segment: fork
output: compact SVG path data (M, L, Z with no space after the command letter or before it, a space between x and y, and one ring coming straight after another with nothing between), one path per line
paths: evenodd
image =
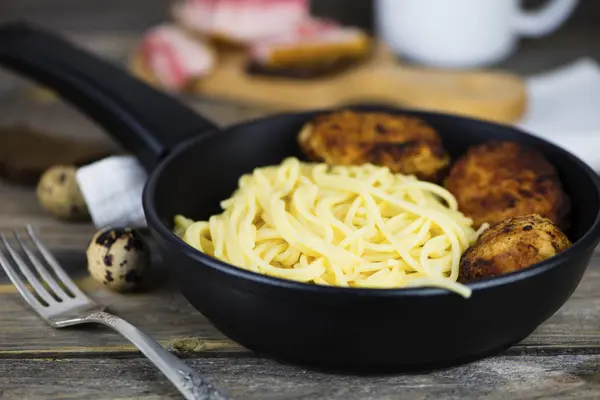
M90 323L98 323L112 328L130 341L172 382L186 399L203 400L226 400L223 395L194 370L141 331L123 319L104 311L106 307L95 302L82 292L36 235L32 226L26 225L27 238L23 238L17 230L13 232L21 254L10 245L4 233L0 233L0 240L4 248L0 250L0 264L21 295L40 317L54 328L59 328ZM37 272L37 277L20 255L25 255ZM12 264L17 267L25 280L16 271ZM47 265L46 267L36 253L42 257ZM54 273L55 277L50 273L48 266ZM32 250L30 244L36 251Z

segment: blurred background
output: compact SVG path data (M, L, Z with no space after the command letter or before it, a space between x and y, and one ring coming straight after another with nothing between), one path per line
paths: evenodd
M85 47L126 67L132 51L150 28L170 20L169 11L174 2L167 0L1 0L0 5L0 22L26 20L60 32ZM495 26L504 11L486 12L483 8L496 6L506 0L498 0L479 7L482 2L477 0L373 0L311 0L310 11L315 17L331 18L344 26L355 26L375 35L380 31L377 26L377 13L388 15L388 35L396 35L395 28L409 27L413 30L396 33L419 50L429 47L433 51L437 50L427 40L427 35L444 30L463 31L466 23L450 15L453 10L463 10L473 23L480 21L475 37L499 35L505 27ZM563 21L541 37L518 37L517 47L503 57L483 63L473 63L473 67L478 69L509 72L521 80L525 91L529 90L526 79L532 76L562 68L582 59L589 61L600 61L600 2L587 0L575 1L566 0L562 3L576 4L575 9L564 13ZM0 126L22 123L35 127L40 126L59 134L78 135L85 130L87 137L111 140L70 107L31 83L0 69L0 105L5 112L0 113ZM230 93L226 96L214 96L210 93L182 93L183 99L222 124L229 124L249 118L273 112L273 108L244 96L238 98ZM429 65L425 59L405 57L398 44L378 38L392 47L393 55L398 57L402 66L412 68L443 67L445 60ZM443 89L429 88L440 99L435 106L452 110L453 98ZM549 4L549 0L506 1L529 10L537 10ZM312 87L318 94L328 84L326 80L290 82L295 88ZM426 75L405 75L405 80L431 85L432 80ZM456 42L455 55L481 44ZM527 102L532 100L530 95L526 101L521 98L514 101L526 102L523 109L537 109ZM274 89L289 84L285 81L273 81L270 87ZM522 113L507 122L517 123L528 116ZM374 100L366 95L362 99L353 92L354 100ZM450 12L434 8L434 4L444 5ZM462 89L467 86L458 80L453 85ZM469 60L464 56L465 70L469 72ZM401 4L412 5L412 9L398 8ZM491 96L498 90L489 88ZM485 22L483 17L496 18ZM418 9L416 5L430 4ZM410 20L404 19L410 11ZM364 87L377 86L364 83Z
M172 1L168 0L26 0L1 0L0 5L0 21L8 21L16 19L26 19L61 31L84 35L94 32L101 34L118 36L122 34L130 35L141 32L150 27L165 20ZM523 73L536 72L542 68L550 68L582 55L586 55L600 59L600 40L600 1L584 0L579 2L573 14L559 29L543 40L523 39L518 54L500 65ZM357 25L370 31L374 30L374 0L311 0L311 8L314 14L334 18L346 24ZM545 4L548 0L524 0L522 3L525 9L535 9Z

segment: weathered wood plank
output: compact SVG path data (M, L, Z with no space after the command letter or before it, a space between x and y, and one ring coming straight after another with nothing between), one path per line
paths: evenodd
M0 22L25 19L29 21L55 29L60 29L68 31L129 31L133 28L140 29L161 22L166 18L171 1L163 0L125 1L118 0L88 1L83 2L78 0L54 0L50 2L35 0L3 0L0 6Z
M221 334L201 315L190 306L169 282L169 271L161 267L155 251L154 280L162 282L147 292L127 295L109 292L87 277L84 251L95 229L88 224L66 224L55 221L38 206L33 190L29 189L0 185L0 230L4 231L17 228L31 222L37 226L44 241L56 252L59 259L73 276L79 279L82 286L101 302L110 306L114 312L122 316L154 336L166 346L179 339L194 338L203 342L194 350L244 351L240 347L231 342ZM4 276L0 273L0 356L47 354L99 353L135 352L134 348L118 335L102 329L92 331L75 329L56 331L44 325L26 306ZM600 293L597 289L600 285L600 253L597 253L582 283L569 302L553 317L516 348L520 351L534 352L543 350L564 351L597 349L600 345Z
M151 334L167 346L174 340L187 337L197 338L214 347L240 350L237 346L228 341L194 310L170 287L162 287L151 293L133 295L119 295L106 292L87 279L84 286L100 300L112 305L115 311ZM5 329L0 330L0 355L18 351L22 352L69 353L84 351L85 347L90 346L90 352L136 351L117 335L105 331L93 334L85 333L76 330L56 332L48 328L25 308L11 286L0 286L0 313ZM581 286L568 303L533 335L517 347L529 350L583 348L596 348L600 342L600 321L597 317L600 307L600 298L596 289L600 284L600 258L595 258ZM83 253L94 230L89 224L64 224L54 220L40 208L31 189L0 185L0 229L13 229L32 222L39 227L42 235L49 246L57 251L69 270L79 277L86 277ZM6 113L0 114L0 125L28 118L29 123L63 135L79 137L83 140L110 140L103 132L70 107L56 102L47 103L33 102L18 96L6 105ZM221 124L230 124L254 115L260 115L260 111L244 108L231 113L231 105L205 103L200 106ZM155 315L164 316L161 323L148 318L139 312L147 308L151 303ZM38 332L44 332L41 339Z
M83 253L94 230L89 224L63 224L52 219L38 206L33 190L0 185L0 230L14 229L30 222L39 227L42 236L68 270L93 297L159 340L162 345L185 351L189 362L239 399L365 399L451 399L468 398L497 399L572 398L595 399L600 397L600 293L600 252L596 255L581 285L567 304L529 338L501 355L462 367L426 374L367 377L342 376L308 371L259 358L227 339L185 301L169 281L168 271L156 263L154 275L162 283L143 293L124 295L108 292L87 277ZM55 330L48 327L32 313L0 272L0 399L133 398L155 399L180 398L163 376L127 342L118 335L102 328ZM76 0L56 0L51 4L36 0L3 0L0 4L0 22L16 18L25 18L62 31L82 45L119 63L123 63L142 30L162 19L169 2L164 0L125 1L111 0L87 2ZM36 85L0 70L0 127L22 122L61 135L116 144L100 129L70 106L41 98L32 89ZM599 48L591 38L597 37L596 31L578 28L571 24L549 39L523 42L519 53L500 66L523 73L531 73L555 67L586 54L600 60ZM185 98L196 109L223 126L269 113L269 111L246 105L234 105L204 98Z
M269 360L246 357L205 357L186 361L237 400L376 400L409 399L548 399L595 399L599 397L600 369L598 356L575 355L571 356L505 356L474 363L467 366L424 374L376 376L348 376L317 372L279 364ZM18 360L0 359L0 399L57 399L80 398L109 399L126 398L157 399L176 399L180 398L163 376L146 359L119 359L106 358L92 362L80 359L34 359Z
M202 341L194 351L199 352L207 350L244 351L240 347L231 342L215 329L204 317L194 310L172 286L163 282L169 281L168 270L156 266L155 271L155 281L161 280L161 284L144 293L126 295L109 292L87 277L83 252L93 229L81 229L77 232L68 232L68 226L58 229L49 224L42 231L42 235L52 248L63 248L56 254L73 276L79 277L81 286L101 302L110 306L112 310L154 336L167 347L179 339L192 338ZM10 284L2 276L0 287L0 356L47 354L59 355L86 352L135 352L134 348L118 335L102 329L92 331L76 329L56 331L44 325L27 307ZM600 286L600 256L596 256L581 285L568 303L554 316L515 349L524 352L592 350L600 348L600 321L597 317L600 306L600 298L596 288ZM0 230L8 225L0 222Z

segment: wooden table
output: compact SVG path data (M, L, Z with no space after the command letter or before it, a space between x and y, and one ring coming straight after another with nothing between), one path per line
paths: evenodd
M600 252L595 256L579 288L565 306L527 339L498 356L460 367L425 374L358 377L314 372L260 358L226 338L188 304L169 282L169 271L156 260L153 270L156 285L145 293L124 295L107 292L87 276L84 251L95 229L89 224L66 224L55 221L39 207L33 190L0 184L0 229L4 231L32 223L38 227L43 238L70 272L91 295L177 353L237 399L306 399L358 400L482 398L486 399L583 398L600 399ZM31 312L4 277L0 275L0 399L59 399L78 398L110 399L129 398L158 399L179 398L178 394L156 369L133 347L118 335L103 328L56 330L48 327ZM112 1L96 2L97 13L83 13L80 1L62 0L51 3L72 6L78 16L54 13L47 24L60 29L69 21L73 38L108 57L121 61L139 29L154 21L145 19L124 5L132 2ZM9 74L0 74L0 126L22 121L57 133L86 139L109 141L105 134L70 107L57 101L47 101L31 94L31 86ZM554 67L580 54L599 55L597 49L576 32L569 32L544 49L535 44L525 45L521 53L505 64L513 69L528 72ZM224 104L204 99L191 101L193 105L223 125L269 112L246 106ZM40 11L31 0L17 0L2 16L30 15L37 20L50 13L48 2ZM116 14L119 32L100 29ZM113 7L110 14L99 12L108 3ZM95 22L88 30L82 15ZM92 18L92 14L104 17L105 24ZM119 13L117 7L128 8Z

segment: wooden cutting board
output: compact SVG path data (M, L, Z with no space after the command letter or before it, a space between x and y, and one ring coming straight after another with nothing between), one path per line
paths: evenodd
M379 44L372 58L365 62L337 75L314 79L295 79L249 75L244 70L245 59L242 52L228 52L220 54L219 65L210 76L193 83L189 88L191 92L226 100L251 103L279 110L300 110L331 107L367 102L382 103L404 107L453 113L504 123L513 123L523 115L527 103L524 81L515 75L498 71L452 71L402 65L385 45ZM130 69L135 75L152 84L157 84L134 50L130 62Z

